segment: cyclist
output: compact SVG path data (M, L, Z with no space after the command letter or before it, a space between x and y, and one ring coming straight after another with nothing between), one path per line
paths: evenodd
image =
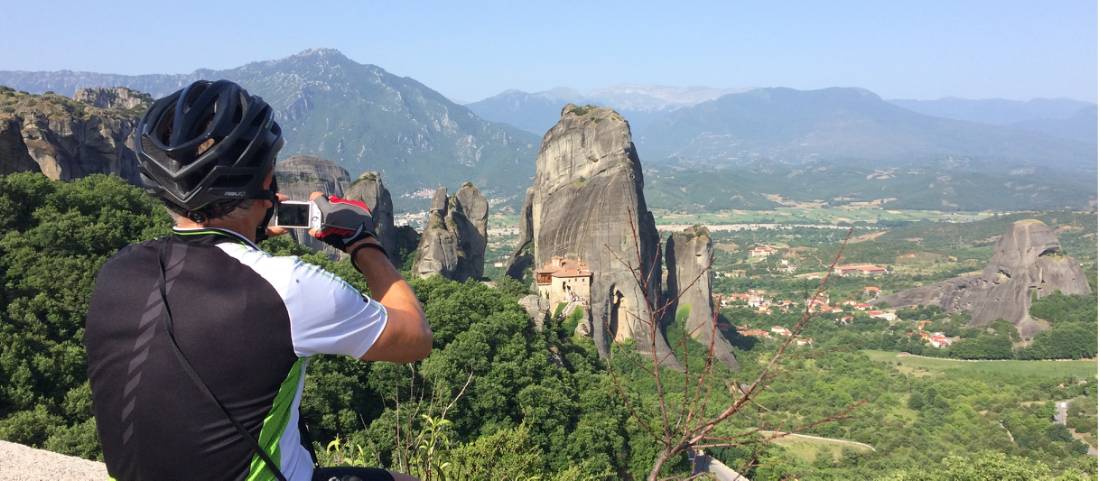
M429 355L433 336L412 289L390 263L372 231L370 212L360 203L314 193L311 198L326 214L357 219L358 230L314 229L309 233L350 254L353 263L366 278L373 300L337 277L295 257L274 257L255 246L263 237L286 233L267 226L276 203L286 199L279 194L273 177L275 158L284 141L269 105L233 82L198 81L154 103L139 124L136 150L145 187L163 201L176 222L171 237L125 246L99 270L86 323L85 340L97 427L109 475L118 481L219 480L413 480L408 476L379 469L316 468L299 429L299 409L308 359L315 354L342 354L368 361L413 362Z

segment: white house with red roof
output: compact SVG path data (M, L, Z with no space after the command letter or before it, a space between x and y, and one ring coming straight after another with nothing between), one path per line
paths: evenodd
M777 253L778 249L772 246L768 245L761 245L753 247L750 251L750 257L755 258L766 258Z

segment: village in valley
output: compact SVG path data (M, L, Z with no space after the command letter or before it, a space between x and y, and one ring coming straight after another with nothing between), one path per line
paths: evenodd
M744 291L714 294L714 303L721 308L748 308L763 316L779 313L801 313L808 308L810 313L829 320L837 326L847 326L853 323L857 316L885 321L892 325L906 321L899 318L897 309L873 305L881 293L881 287L872 283L880 277L890 275L890 270L886 267L870 263L839 264L833 267L830 276L853 279L859 278L866 279L868 283L844 300L833 300L827 292L815 298L797 299L786 298L782 292L762 289L749 289ZM764 261L774 256L780 256L774 274L793 274L798 269L796 264L783 256L787 249L767 244L759 244L748 250L749 261ZM924 329L932 321L925 319L914 321L912 334L932 347L941 348L949 346L954 340L943 332L929 332ZM736 326L737 333L742 336L763 339L792 336L790 329L781 325L759 328L744 324ZM717 274L723 277L743 277L746 270L737 269ZM794 340L795 345L801 346L814 345L813 337L799 337ZM801 279L814 280L824 278L824 271L801 275Z
M795 213L789 224L707 224L713 244L712 279L712 301L725 337L748 342L777 342L794 335L790 330L808 308L812 322L791 344L808 349L836 336L861 339L857 348L907 351L932 356L950 356L950 346L961 340L978 336L982 331L971 327L966 313L948 313L935 306L892 307L882 301L884 296L957 276L979 276L992 254L994 243L1013 221L1029 215L1006 213L926 213L926 219L894 219L881 207L861 207L848 217L866 218L877 210L881 218L866 222L806 223L817 212ZM551 313L560 303L568 313L578 307L587 309L593 272L582 259L567 256L554 258L540 266L534 266L532 282ZM1042 213L1063 243L1066 251L1087 266L1095 262L1095 221L1085 213ZM491 278L502 272L516 238L514 216L495 212L490 219L486 273ZM686 216L657 210L658 231L668 232L680 228ZM827 273L826 288L816 299L812 295ZM831 263L847 235L849 239L839 260ZM1027 345L1027 338L1015 340L1016 348Z

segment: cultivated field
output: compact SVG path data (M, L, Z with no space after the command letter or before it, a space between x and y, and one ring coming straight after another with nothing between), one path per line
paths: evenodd
M907 374L933 374L951 371L969 374L985 374L1040 377L1044 378L1083 377L1097 377L1097 360L1038 360L1034 361L1016 360L1007 360L975 361L924 357L889 351L863 350L872 360L886 362L897 367L901 371Z

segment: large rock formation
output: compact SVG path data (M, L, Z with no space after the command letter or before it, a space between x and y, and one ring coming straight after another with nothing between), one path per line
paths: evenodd
M713 248L709 231L704 226L695 226L684 231L670 234L665 245L665 261L667 268L667 290L666 299L671 303L669 310L677 318L685 314L684 325L685 332L705 347L709 347L713 341L715 358L732 369L737 369L739 365L733 353L733 348L717 328L711 288Z
M93 89L82 92L79 98L92 101L88 103L53 94L31 95L0 87L0 173L23 171L38 171L53 179L73 179L96 173L112 173L134 184L141 183L133 150L134 132L142 110L148 106L149 96L126 89Z
M609 109L570 105L563 107L560 121L544 135L537 161L536 174L530 197L530 226L521 233L522 239L531 239L535 269L549 263L553 257L578 258L591 269L590 331L601 355L607 356L610 342L632 340L642 352L656 352L668 365L678 366L659 328L655 338L650 338L655 314L652 308L661 295L659 239L652 216L645 203L641 165L631 138L629 125L619 114Z
M348 171L331 161L312 156L296 155L276 163L275 177L280 191L292 200L308 200L311 193L315 191L330 195L344 196L344 189L351 183ZM304 229L293 229L291 234L297 242L308 247L326 252L330 257L337 258L342 253L309 235Z
M454 225L460 242L460 246L466 262L469 267L470 277L477 279L483 276L487 243L487 236L489 204L484 195L470 182L465 182L455 194L450 204L448 215L450 219L449 223Z
M1015 222L996 244L992 258L980 276L955 278L933 285L909 289L883 298L878 302L897 307L915 305L937 305L949 312L968 312L974 325L985 325L997 319L1007 320L1015 324L1023 337L1030 338L1043 328L1028 315L1032 297L1040 298L1057 291L1067 294L1088 294L1090 290L1085 274L1076 260L1063 254L1059 241L1053 231L1041 221L1030 219Z
M420 277L428 277L437 274L452 280L480 279L483 275L485 250L487 241L488 202L476 187L467 181L456 194L448 198L446 189L441 187L435 193L424 230L421 236L413 272Z
M378 172L368 171L363 174L353 183L347 189L345 193L346 198L364 202L371 211L375 227L376 236L389 255L391 262L400 269L401 263L397 239L397 233L394 223L394 209L390 192L386 189Z

